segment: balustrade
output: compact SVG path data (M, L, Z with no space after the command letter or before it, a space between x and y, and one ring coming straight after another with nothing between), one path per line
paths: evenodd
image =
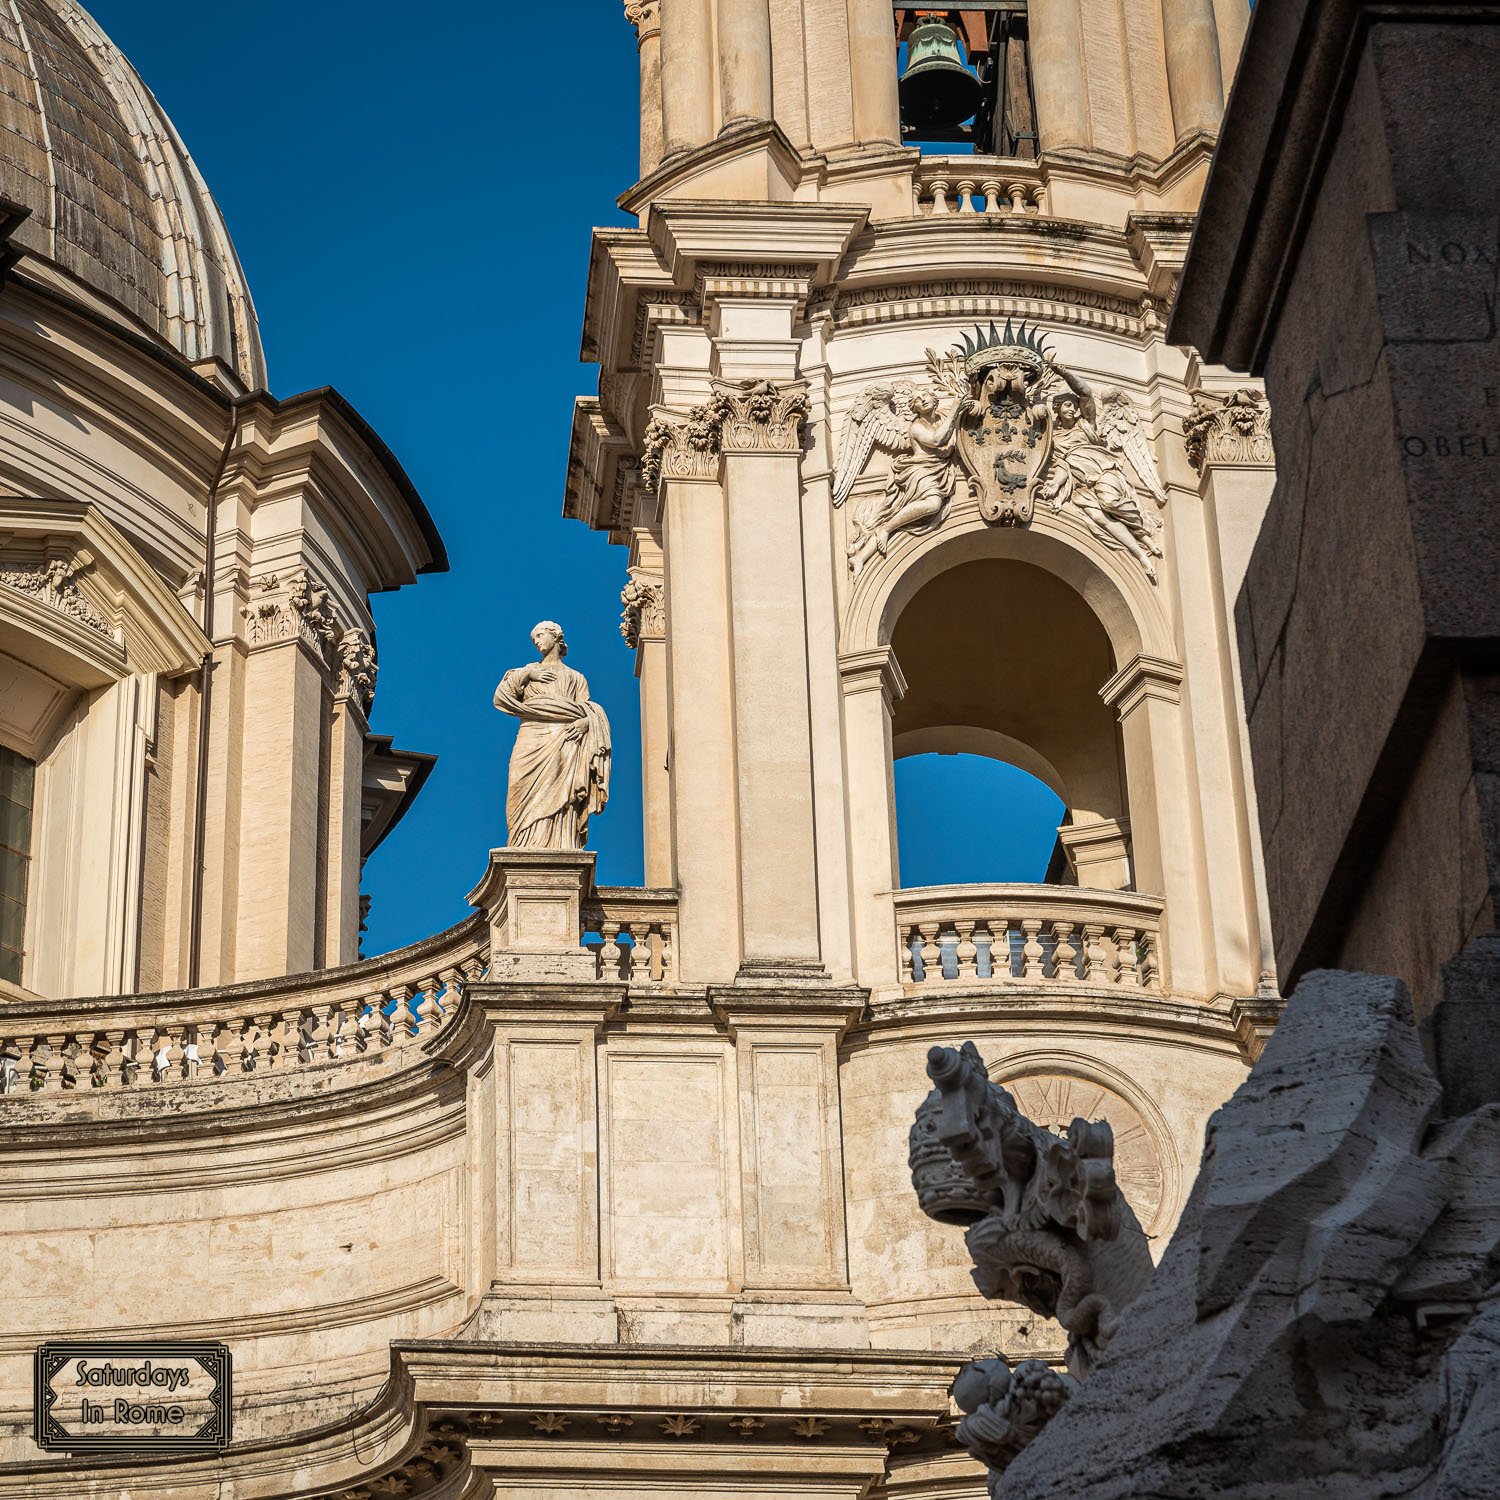
M1098 986L1159 992L1160 898L1129 892L1094 891L1062 886L948 886L899 891L895 899L901 982L908 985L957 984L1058 988Z
M991 215L1038 215L1044 212L1045 186L1034 163L978 156L924 157L918 167L914 184L915 210L918 215L982 214Z
M56 1093L80 1089L110 1091L157 1084L204 1082L250 1075L264 1075L398 1049L433 1037L450 1019L465 988L487 972L487 932L482 920L471 918L443 935L401 951L325 973L268 980L223 991L203 990L85 1002L93 1012L86 1022L65 1019L80 1003L0 1008L0 1095Z
M600 887L583 907L584 944L595 956L597 978L632 983L669 984L675 981L676 918L677 902L673 892Z
M284 1073L290 1070L393 1053L433 1038L449 1023L464 990L488 971L488 927L478 914L446 933L395 953L324 973L279 978L218 990L186 991L163 995L0 1006L0 1095L47 1095L82 1089L106 1091ZM676 894L668 891L600 887L584 905L580 944L594 956L596 979L638 985L675 983Z

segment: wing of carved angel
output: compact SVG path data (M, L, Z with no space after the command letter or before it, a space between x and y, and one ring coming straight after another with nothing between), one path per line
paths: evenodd
M886 452L899 453L910 449L910 386L903 383L897 386L871 385L857 397L845 419L833 483L833 506L842 506L865 467L873 450L877 447Z
M1131 398L1117 388L1101 393L1098 403L1097 427L1101 439L1107 448L1123 455L1144 489L1154 498L1158 506L1164 505L1168 495L1161 481L1154 456L1141 426L1139 415Z

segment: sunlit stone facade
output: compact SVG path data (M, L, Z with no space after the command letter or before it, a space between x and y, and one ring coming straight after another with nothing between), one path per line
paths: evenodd
M118 233L155 270L132 299L62 234L70 172L38 169L0 305L0 457L17 498L0 502L0 747L35 766L20 979L0 982L0 1106L7 1324L0 1350L1 1495L474 1496L617 1494L981 1495L982 1473L952 1442L947 1381L972 1350L1056 1357L1058 1330L976 1296L958 1236L919 1214L904 1165L928 1047L970 1039L1040 1124L1107 1118L1123 1189L1158 1248L1175 1224L1210 1115L1239 1082L1278 1009L1229 612L1272 485L1264 402L1162 338L1246 14L1235 0L1031 0L1026 54L1040 154L939 156L900 143L896 15L884 0L631 0L640 63L642 179L624 197L639 226L596 233L584 321L599 392L577 403L564 511L620 544L624 636L640 683L645 809L644 887L598 888L589 851L495 849L464 924L399 953L357 962L358 864L427 764L366 736L374 669L367 595L444 564L441 542L392 457L337 396L268 397L249 302L221 224L169 125L76 7L22 0L11 91L46 112L52 53L66 48L142 172L108 189ZM235 1445L219 1458L88 1465L38 1454L30 1439L31 1349L57 1334L221 1338L235 1354ZM930 750L986 753L1040 776L1067 807L1047 885L902 887L896 855L893 759ZM174 181L188 240L168 255L150 184Z

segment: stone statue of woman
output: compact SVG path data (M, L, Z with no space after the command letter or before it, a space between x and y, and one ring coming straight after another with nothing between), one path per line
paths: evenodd
M609 722L601 706L591 701L585 677L565 664L566 644L560 625L542 620L530 634L541 660L505 673L494 695L494 707L521 720L510 762L506 809L508 847L578 849L585 847L589 816L602 811L607 802L611 747Z

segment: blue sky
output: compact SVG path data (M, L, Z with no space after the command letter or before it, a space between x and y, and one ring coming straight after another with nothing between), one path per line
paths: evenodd
M372 729L441 758L422 796L365 869L372 902L368 954L416 940L461 919L490 845L504 842L503 785L513 726L489 705L500 672L531 658L528 630L544 616L565 625L571 656L614 723L612 804L591 830L603 883L641 881L638 708L631 659L617 633L624 552L560 515L573 396L596 390L596 370L577 361L591 226L627 222L613 199L636 179L636 53L618 0L555 13L450 0L429 6L261 0L253 12L191 0L93 0L90 11L139 70L181 132L228 220L257 304L275 395L331 384L351 400L395 451L425 499L448 545L452 570L375 600L381 670ZM1045 788L993 765L927 757L897 766L904 882L1041 877L1059 810Z

